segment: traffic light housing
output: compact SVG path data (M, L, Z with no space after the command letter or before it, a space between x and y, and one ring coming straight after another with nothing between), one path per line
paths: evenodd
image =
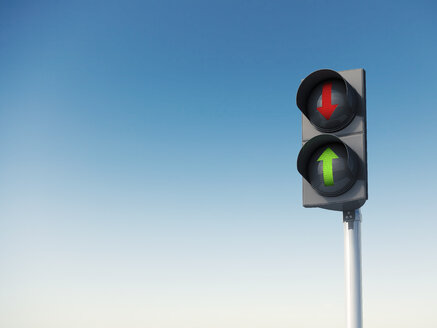
M327 69L322 69L309 74L301 83L297 93L296 103L302 114L302 142L303 146L298 156L297 167L303 178L303 207L318 207L332 210L345 211L360 208L368 198L367 174L366 119L366 104L365 73L363 69L348 70L339 72Z

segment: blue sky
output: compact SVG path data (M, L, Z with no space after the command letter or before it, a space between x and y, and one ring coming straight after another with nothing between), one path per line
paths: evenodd
M432 206L435 196L435 111L437 39L436 4L431 1L340 2L326 1L3 1L0 5L0 284L0 325L8 328L29 327L188 327L336 327L344 325L343 232L340 212L301 208L301 178L295 167L301 142L300 113L294 101L301 78L322 67L338 70L365 68L367 76L369 199L362 209L364 324L374 327L436 326L437 254L435 211Z

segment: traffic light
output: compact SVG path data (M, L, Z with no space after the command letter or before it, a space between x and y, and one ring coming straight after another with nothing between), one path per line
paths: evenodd
M366 122L366 104L365 73L363 69L348 70L339 72L326 69L322 69L314 72L307 76L301 83L298 89L296 103L302 114L302 140L303 146L298 156L297 167L303 178L303 207L318 207L332 210L345 211L360 208L368 198L367 177Z

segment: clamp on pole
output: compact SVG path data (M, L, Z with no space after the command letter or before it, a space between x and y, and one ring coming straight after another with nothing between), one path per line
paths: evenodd
M358 208L357 210L351 210L343 211L343 222L352 222L356 220L359 221L361 221L362 217L361 216L361 212Z

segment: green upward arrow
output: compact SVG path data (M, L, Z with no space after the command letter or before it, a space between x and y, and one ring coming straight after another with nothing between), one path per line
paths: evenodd
M338 159L339 157L328 147L320 156L317 161L323 161L323 177L325 186L330 186L334 185L333 173L332 160L334 159Z

